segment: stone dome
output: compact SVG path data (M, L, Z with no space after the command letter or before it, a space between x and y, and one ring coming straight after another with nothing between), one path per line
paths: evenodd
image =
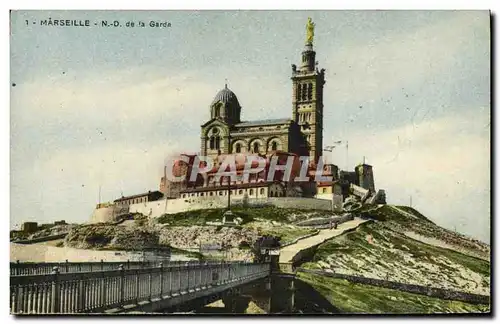
M234 92L233 92L228 88L226 83L224 88L217 93L213 101L212 100L212 105L218 102L221 102L227 105L228 104L236 104L239 106L238 100Z
M220 118L226 122L230 124L235 124L240 122L241 107L236 96L234 92L229 89L226 84L224 88L217 93L215 97L210 106L211 108L211 118Z

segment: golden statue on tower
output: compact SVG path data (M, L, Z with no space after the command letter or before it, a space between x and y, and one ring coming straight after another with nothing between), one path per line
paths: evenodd
M309 16L306 26L306 44L311 45L312 45L314 36L314 31L315 23L313 23L311 18Z

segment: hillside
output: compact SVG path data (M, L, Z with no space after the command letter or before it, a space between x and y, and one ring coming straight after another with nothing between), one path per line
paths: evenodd
M130 214L127 218L117 222L80 225L72 229L64 240L64 246L74 248L104 250L133 250L173 248L191 251L198 251L201 246L217 246L226 249L224 258L234 260L251 260L252 254L248 249L260 236L269 235L277 236L283 244L306 235L316 233L315 229L298 226L291 223L319 216L327 216L328 212L292 210L269 207L252 209L235 208L233 211L236 217L240 217L243 221L239 226L209 225L210 222L220 222L224 209L216 209L198 210L169 215L154 219L149 219L140 214ZM221 258L220 254L206 257Z
M288 243L287 250L302 249L304 242L313 242L324 233L334 233L326 240L320 240L294 260L296 266L324 271L440 288L482 295L490 295L490 278L489 245L438 226L412 208L401 206L380 205L376 206L365 206L353 213L339 214L326 211L283 209L273 207L255 208L234 208L233 213L242 220L238 226L213 225L222 220L223 209L199 210L163 216L155 219L148 219L140 214L115 224L103 224L83 225L72 229L64 242L65 246L92 249L132 249L172 247L189 251L197 251L201 245L217 245L227 250L222 254L203 254L207 258L221 258L235 260L249 260L253 257L249 248L261 235L273 235L278 237L282 245ZM475 305L360 284L353 284L343 280L299 272L298 277L312 286L340 309L350 312L488 312L490 305ZM339 230L328 228L329 220L344 218L347 223L339 225Z
M361 275L367 277L396 281L401 282L462 291L478 294L488 295L490 288L490 263L486 260L489 253L489 247L485 244L448 231L437 226L423 217L418 216L414 210L408 209L405 214L390 206L384 206L369 215L382 220L363 224L354 231L332 239L318 247L311 261L301 265L306 268L317 268L338 273ZM418 233L418 240L414 239L416 233Z
M306 273L298 272L298 278L311 285L317 291L321 294L333 305L343 313L388 314L417 314L456 313L482 313L489 312L490 308L489 305L476 305L458 301L445 300L437 298L390 289L361 284L352 283L345 280L332 278Z

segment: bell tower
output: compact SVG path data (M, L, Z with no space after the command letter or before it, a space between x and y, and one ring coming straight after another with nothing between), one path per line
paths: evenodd
M302 61L299 69L294 63L292 66L292 80L293 84L292 103L293 114L292 119L299 125L309 152L310 160L317 162L322 153L323 123L323 90L325 82L325 69L318 70L315 59L316 53L313 48L314 29L315 25L309 17L306 26L306 38L305 47L302 53Z

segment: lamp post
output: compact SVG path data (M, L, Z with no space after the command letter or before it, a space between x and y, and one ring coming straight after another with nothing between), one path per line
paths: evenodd
M231 198L231 176L229 176L228 181L228 197L227 208L228 212L230 210Z

